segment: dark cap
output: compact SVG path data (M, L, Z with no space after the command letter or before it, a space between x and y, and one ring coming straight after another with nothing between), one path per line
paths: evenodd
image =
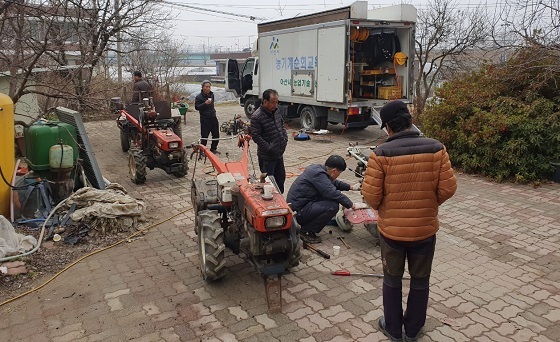
M399 100L388 102L388 103L384 105L380 111L381 123L381 129L385 128L386 124L396 118L405 115L403 114L408 114L410 117L410 113L406 104Z
M133 74L133 76L142 77L142 73L139 71L134 71Z

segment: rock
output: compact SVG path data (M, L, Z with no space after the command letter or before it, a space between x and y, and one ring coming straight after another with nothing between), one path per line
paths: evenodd
M8 268L7 275L15 275L28 273L28 271L25 266L19 266L21 267Z
M25 263L22 261L14 261L12 262L6 262L1 265L0 266L6 267L6 268L10 269L11 268L16 268L21 266L25 266Z

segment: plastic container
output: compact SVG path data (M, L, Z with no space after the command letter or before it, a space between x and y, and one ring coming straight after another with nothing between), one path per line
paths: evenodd
M24 133L26 162L32 170L46 170L50 169L50 148L61 143L72 147L73 151L73 162L77 160L78 156L77 136L75 128L71 125L62 122L54 121L44 123L36 123L24 129Z
M334 256L338 256L340 253L340 251L341 247L336 245L334 246L333 247L333 254Z
M73 159L73 148L68 145L55 145L50 148L49 153L49 164L51 169L61 169L72 168L74 160Z

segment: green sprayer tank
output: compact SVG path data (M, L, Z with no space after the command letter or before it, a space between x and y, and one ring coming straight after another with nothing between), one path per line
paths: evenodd
M75 163L78 157L77 135L74 127L66 123L55 121L50 121L46 122L38 122L24 129L25 148L26 156L26 161L29 167L34 170L50 170L49 150L52 146L61 144L71 146L73 150L73 162Z

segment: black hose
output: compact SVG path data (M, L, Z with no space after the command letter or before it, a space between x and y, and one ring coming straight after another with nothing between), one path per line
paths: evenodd
M2 169L0 166L0 174L2 179L7 186L14 190L24 190L28 188L29 186L33 186L41 184L44 181L37 181L33 183L28 184L28 185L16 187L17 186L12 186L10 182L7 181L2 171Z

